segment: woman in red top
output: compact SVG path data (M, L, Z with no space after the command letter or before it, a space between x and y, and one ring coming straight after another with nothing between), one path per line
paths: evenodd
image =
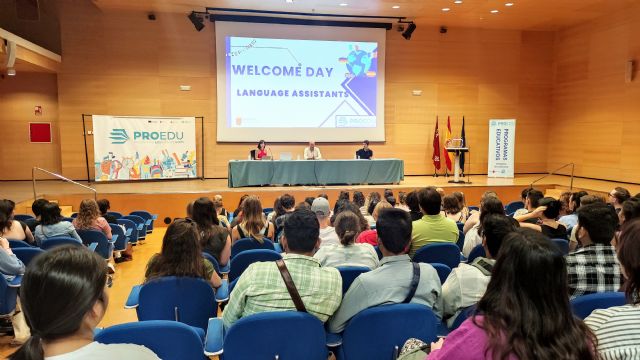
M266 146L266 142L264 140L260 140L257 146L257 149L255 153L256 154L255 157L257 160L261 160L263 157L267 156Z

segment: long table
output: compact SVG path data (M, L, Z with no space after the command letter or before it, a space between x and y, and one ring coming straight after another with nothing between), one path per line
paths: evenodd
M271 185L319 185L342 184L396 184L404 179L404 161L399 159L376 159L372 160L252 160L230 161L228 165L228 187L237 187Z

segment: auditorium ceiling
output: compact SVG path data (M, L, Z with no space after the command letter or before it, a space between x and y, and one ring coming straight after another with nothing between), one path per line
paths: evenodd
M188 12L192 10L203 11L205 7L218 7L314 13L397 16L405 16L415 21L419 25L425 25L457 27L476 27L494 29L543 30L552 31L578 24L612 13L638 3L638 0L463 0L450 0L92 0L102 10L128 10L166 12ZM504 5L511 2L512 6Z

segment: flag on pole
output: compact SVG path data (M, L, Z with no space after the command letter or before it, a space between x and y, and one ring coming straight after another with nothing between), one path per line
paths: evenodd
M448 115L447 123L447 127L444 144L445 147L447 146L451 139L451 129L450 118ZM447 150L445 149L444 154L446 166L449 172L453 171L452 170L452 161L451 156Z
M434 166L436 170L440 170L441 166L440 157L440 141L438 126L438 116L436 119L436 124L433 142L433 153L432 158Z
M465 123L465 119L463 115L462 123L461 136L462 142L461 146L466 148L466 144ZM465 171L465 152L461 152L459 161L462 172L463 175Z

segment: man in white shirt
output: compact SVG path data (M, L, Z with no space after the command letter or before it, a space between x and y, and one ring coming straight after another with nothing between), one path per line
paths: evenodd
M315 142L311 141L310 143L309 141L309 145L304 151L304 159L307 160L317 160L322 159L321 153L319 148L315 146Z
M313 202L311 207L311 211L315 213L319 222L320 226L319 238L321 239L321 247L331 244L336 245L340 244L340 242L336 232L334 228L330 226L330 220L331 212L328 200L322 197L317 197Z
M495 214L490 214L483 219L483 235L482 244L486 254L486 258L481 257L477 258L470 264L461 263L457 268L454 268L442 286L442 295L444 304L443 311L444 319L446 319L448 327L451 327L462 310L477 303L484 294L490 278L492 269L495 262L494 258L497 254L504 238L507 234L516 230L516 223L511 219L503 215Z

